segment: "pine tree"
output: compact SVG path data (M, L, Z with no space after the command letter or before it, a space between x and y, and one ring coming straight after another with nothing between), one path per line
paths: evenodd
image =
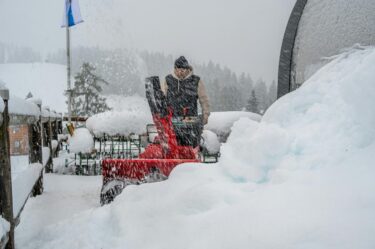
M276 101L277 97L277 87L275 81L273 81L268 90L268 107L270 106Z
M104 84L108 84L107 82L95 74L94 75L95 68L90 64L85 62L81 67L80 71L75 77L75 85L72 92L72 114L76 116L92 116L92 115L110 110L106 103L106 99L100 96L102 89L100 83Z
M26 99L34 98L33 97L33 96L31 92L29 92L26 97Z
M266 83L261 79L259 79L256 84L254 88L258 103L258 109L260 113L264 113L266 110L268 106L267 105L267 97L268 93Z
M247 111L255 113L259 113L258 105L258 101L254 90L253 91L252 89L251 96L248 100L246 107L246 109Z

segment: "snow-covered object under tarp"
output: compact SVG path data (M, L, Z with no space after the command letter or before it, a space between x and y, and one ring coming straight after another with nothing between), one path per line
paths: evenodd
M39 117L40 113L40 111L38 107L35 103L23 99L13 95L11 95L8 104L9 113L11 114L24 115L30 116Z
M104 134L111 135L122 135L126 136L132 133L137 134L141 134L146 132L146 125L152 123L153 123L151 114L147 100L138 96L124 97L111 95L107 97L107 103L112 109L112 110L92 116L86 122L86 126L91 132L97 136L100 136Z
M209 130L203 130L202 135L202 139L203 141L202 146L207 149L207 151L211 154L215 154L219 152L220 151L220 147L221 145L217 136L215 133Z
M277 101L268 109L260 123L245 118L235 123L227 143L221 148L222 158L218 164L188 164L177 166L166 182L129 186L109 205L93 209L46 227L36 236L24 243L25 248L50 249L87 248L174 249L179 248L200 249L215 248L226 249L313 248L326 249L331 248L350 249L354 248L371 249L375 248L375 183L374 179L375 129L375 113L371 107L375 105L375 49L371 48L361 51L356 51L339 57L324 67L299 89Z
M70 152L75 153L91 153L94 147L94 141L93 137L88 129L84 128L79 128L74 131L74 132L73 136L70 136L68 142L69 144L69 148Z
M231 128L235 122L244 117L259 122L261 119L261 115L250 112L240 111L230 111L228 112L212 112L209 117L207 125L205 125L205 129L209 130L217 134L218 135L221 142L225 142L227 138L231 131Z
M0 218L0 242L6 235L8 231L9 233L10 226L9 222L5 220L1 215Z
M18 172L16 176L12 178L13 205L13 209L14 217L18 215L22 207L29 196L33 187L41 174L43 168L41 164L34 164L28 165L22 172Z

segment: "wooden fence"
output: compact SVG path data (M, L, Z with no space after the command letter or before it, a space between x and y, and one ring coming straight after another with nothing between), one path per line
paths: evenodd
M10 229L8 233L0 239L0 249L15 249L14 236L15 227L20 223L20 217L23 209L27 201L30 196L34 197L43 193L43 170L47 173L53 171L53 156L57 156L58 152L58 147L54 141L58 141L58 134L62 134L62 117L49 111L48 108L42 108L42 102L30 103L38 105L40 116L9 113L9 90L0 90L0 101L4 102L5 107L3 111L0 110L0 214L4 219L8 221L10 225ZM16 126L19 125L27 125L28 131L29 165L40 165L40 168L36 167L37 171L36 177L27 178L32 182L30 189L26 189L26 196L18 196L15 205L14 181L12 185L12 174L10 148L10 141L9 126ZM50 153L43 153L44 150Z

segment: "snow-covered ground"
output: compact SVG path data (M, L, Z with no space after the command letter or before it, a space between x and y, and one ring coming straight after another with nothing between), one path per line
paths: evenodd
M110 206L98 207L98 196L101 183L99 178L46 175L46 194L29 201L16 234L18 248L58 249L67 248L81 248L170 249L183 248L194 249L285 248L292 249L331 248L350 249L354 248L371 249L375 247L375 183L373 179L375 172L374 164L375 154L375 113L372 108L375 104L375 48L369 48L341 55L319 71L298 90L285 96L268 109L260 123L254 121L250 118L243 118L235 123L228 141L222 148L222 158L218 164L187 164L176 167L167 181L127 187Z
M64 94L67 82L66 67L67 66L47 63L23 63L18 64L14 63L15 64L0 64L0 78L9 90L11 95L15 95L23 99L24 99L30 91L35 98L39 98L43 100L43 105L47 105L53 110L60 112L66 112L67 108L65 101L67 100ZM71 82L74 82L73 78Z
M44 243L43 238L46 238L42 232L46 227L53 226L76 217L78 218L82 213L89 212L93 212L94 208L99 208L99 196L101 184L101 177L79 176L71 176L48 174L44 174L44 191L43 195L29 199L22 214L20 223L16 230L16 248L41 248ZM49 237L53 238L57 238L61 236L60 234L50 234ZM72 248L80 248L79 241ZM91 236L96 237L96 233L92 231ZM56 245L49 248L57 248L62 245ZM75 236L80 237L81 230ZM93 219L91 223L97 223Z
M0 242L1 240L6 234L9 230L10 226L9 222L8 222L0 216Z

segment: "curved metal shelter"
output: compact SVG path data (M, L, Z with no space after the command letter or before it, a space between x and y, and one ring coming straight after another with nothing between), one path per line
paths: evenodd
M358 44L364 46L375 45L375 0L357 0L353 1L343 0L297 0L289 20L285 33L280 56L278 82L278 98L297 88L322 67L330 61L330 57L338 54L342 51Z

